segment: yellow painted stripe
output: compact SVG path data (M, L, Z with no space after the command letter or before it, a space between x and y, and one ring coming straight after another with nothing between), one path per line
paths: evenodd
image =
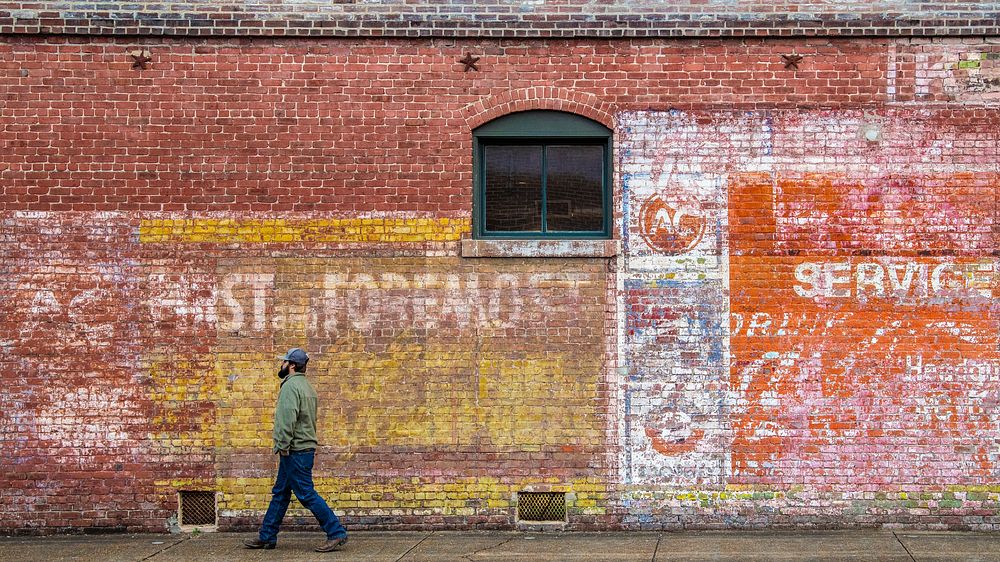
M467 504L471 500L485 502L485 507L501 509L515 507L515 493L531 486L543 485L546 491L569 492L568 507L579 512L598 515L604 514L608 495L608 485L599 479L577 479L567 482L556 479L526 479L516 482L502 482L498 479L485 477L465 478L442 482L430 482L419 479L391 479L373 481L356 478L319 477L314 480L317 491L338 511L359 512L375 509L418 509L446 515L472 515L474 510ZM274 476L240 478L223 477L215 480L216 489L223 493L219 506L222 511L262 511L267 508ZM166 489L190 489L195 481L159 481L156 486Z
M379 243L451 241L461 240L463 234L471 231L471 220L461 218L361 218L339 219L247 219L197 218L193 219L150 219L141 221L139 236L141 243L216 243L220 244L239 243L245 244L310 242L325 243L356 243L360 242Z

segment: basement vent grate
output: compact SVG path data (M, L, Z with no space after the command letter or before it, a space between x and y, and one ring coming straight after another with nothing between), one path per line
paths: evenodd
M179 511L178 518L181 525L216 525L216 494L212 491L179 491Z
M564 522L566 517L565 493L543 492L519 492L517 498L517 513L519 521L539 521L550 522L555 521Z

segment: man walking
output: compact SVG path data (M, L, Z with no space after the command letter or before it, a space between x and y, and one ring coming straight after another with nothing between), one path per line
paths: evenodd
M316 435L317 394L304 375L309 358L301 348L292 348L280 359L284 362L277 376L282 379L274 419L273 440L274 444L273 451L279 455L280 462L270 504L264 517L258 538L244 540L244 546L253 549L275 549L280 525L288 506L293 492L301 503L314 514L327 536L327 541L316 548L316 552L328 552L338 550L347 542L347 531L322 497L315 491L312 476L315 449L318 443Z

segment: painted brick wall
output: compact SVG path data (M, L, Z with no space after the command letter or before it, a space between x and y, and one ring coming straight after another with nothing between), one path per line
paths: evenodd
M618 126L632 132L622 144L624 191L628 206L623 304L626 327L623 356L626 369L623 480L629 521L642 526L684 525L693 511L720 525L828 524L833 513L840 524L892 523L993 528L998 449L990 436L997 425L998 320L997 197L1000 187L994 142L979 152L973 139L996 125L995 113L894 108L877 110L710 112L635 112L622 115ZM876 141L864 140L869 127L879 131Z
M223 528L251 528L262 515L275 465L267 443L276 388L274 355L300 344L314 355L309 373L322 398L318 486L351 525L374 527L506 527L514 524L514 496L519 489L566 491L570 528L629 528L907 525L994 529L999 500L996 396L1000 379L999 226L1000 39L686 39L682 40L235 39L3 36L0 43L0 454L11 461L0 478L0 525L5 532L25 533L87 528L162 530L174 513L179 489L217 489ZM615 130L615 233L623 252L615 258L462 258L460 244L471 232L471 129L496 116L524 109L562 109L595 118ZM130 52L149 50L148 69L133 68ZM479 71L464 72L459 57L480 55ZM786 68L781 54L803 54L799 69Z

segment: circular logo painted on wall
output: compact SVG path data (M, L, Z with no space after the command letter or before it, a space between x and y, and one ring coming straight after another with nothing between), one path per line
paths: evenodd
M698 244L704 235L707 224L701 205L694 199L667 203L655 194L644 202L640 209L639 223L641 235L650 246L661 253L674 255L688 252Z

